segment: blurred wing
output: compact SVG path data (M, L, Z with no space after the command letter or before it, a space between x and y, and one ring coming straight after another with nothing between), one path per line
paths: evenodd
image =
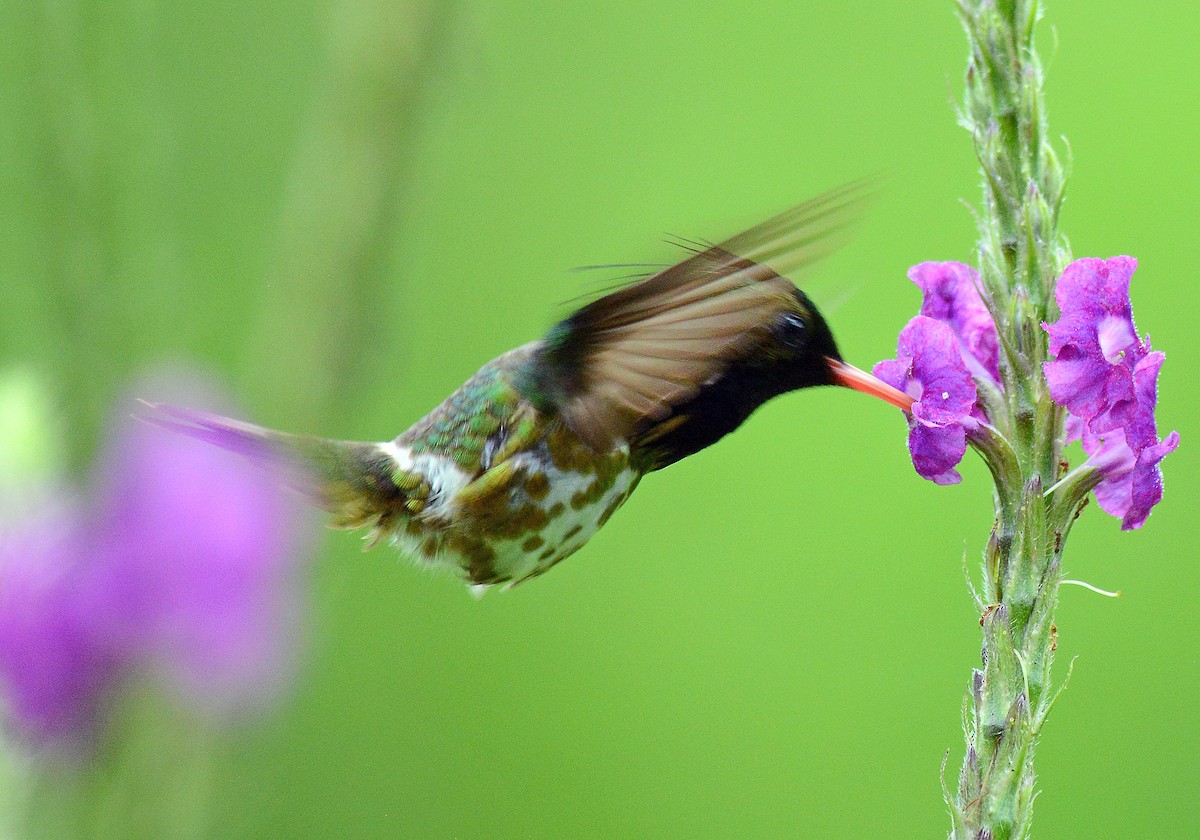
M547 336L523 384L533 401L557 410L569 427L590 446L603 451L617 438L627 437L646 422L662 419L738 356L739 351L763 337L780 315L799 309L794 285L777 273L805 268L836 249L861 211L869 185L857 182L807 202L719 244L696 251L693 256L653 276L598 299L559 323Z

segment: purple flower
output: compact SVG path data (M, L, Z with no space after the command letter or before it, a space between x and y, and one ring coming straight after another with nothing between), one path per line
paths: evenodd
M981 296L978 274L973 268L955 261L940 262L928 261L909 268L908 277L922 290L923 298L920 314L948 324L958 341L964 361L972 374L999 383L999 343L994 321Z
M1056 359L1045 364L1044 371L1052 398L1076 416L1086 420L1091 431L1098 434L1121 426L1134 398L1134 370L1150 350L1138 339L1133 320L1128 285L1138 262L1132 257L1119 256L1106 260L1087 258L1076 260L1064 270L1057 283L1056 297L1062 316L1053 324L1043 325L1049 336L1049 351Z
M1081 438L1090 464L1100 470L1106 479L1095 490L1100 508L1122 519L1123 530L1139 528L1162 497L1163 485L1160 462L1179 445L1176 431L1159 441L1155 417L1158 375L1165 356L1137 338L1128 288L1137 263L1132 257L1120 256L1106 260L1078 259L1065 269L1057 284L1056 298L1063 316L1054 324L1044 326L1050 338L1049 350L1057 357L1043 367L1052 398L1070 412L1067 422L1068 440Z
M1122 519L1122 531L1140 528L1163 495L1163 480L1159 464L1163 458L1177 448L1179 440L1178 432L1172 432L1162 441L1143 448L1137 453L1130 447L1124 431L1119 428L1096 434L1087 430L1082 420L1073 417L1068 420L1069 439L1081 438L1085 452L1089 455L1088 463L1100 470L1105 479L1095 490L1097 503L1105 512Z
M293 505L269 470L200 442L134 420L124 414L94 472L92 504L77 512L61 511L16 523L0 548L0 688L16 721L34 736L87 735L106 692L136 668L149 669L188 702L207 711L231 710L266 699L281 685L298 615L295 571L305 549ZM155 383L143 383L138 392L155 391ZM198 399L193 388L185 398Z
M962 480L955 468L965 454L967 429L976 427L977 421L971 415L977 399L977 390L959 347L959 341L947 323L919 314L912 319L900 333L896 359L878 362L873 369L874 376L914 397L915 401L909 414L909 447L915 469L922 476L939 484L955 484Z
M12 715L39 741L70 736L90 728L97 702L118 666L115 653L93 626L96 605L87 569L79 562L86 550L77 518L68 509L52 510L48 498L41 509L22 524L0 527L0 672L5 696Z
M1095 490L1097 502L1105 512L1122 519L1122 530L1138 529L1144 524L1153 507L1161 501L1163 494L1163 479L1159 465L1163 458L1178 448L1179 434L1173 431L1162 441L1158 440L1154 416L1157 394L1157 376L1164 357L1162 353L1152 351L1135 367L1133 408L1126 414L1126 426L1097 433L1090 430L1085 420L1070 414L1066 422L1067 440L1081 439L1083 447L1089 457L1087 463L1099 470L1105 479Z
M188 697L224 707L251 699L248 695L273 688L281 660L286 654L297 607L291 595L298 551L296 511L273 474L235 455L143 422L126 422L112 442L96 496L101 500L108 582L122 609L110 627L155 660L160 671Z

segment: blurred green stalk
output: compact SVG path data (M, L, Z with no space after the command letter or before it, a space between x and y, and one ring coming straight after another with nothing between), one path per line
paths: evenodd
M125 365L143 355L141 324L160 320L185 329L179 210L172 201L176 147L163 119L161 3L85 4L53 1L15 7L0 43L10 48L12 89L0 94L0 149L31 173L10 203L20 211L4 216L0 244L20 257L0 269L0 306L10 318L0 341L0 355L51 359L44 365L60 380L40 391L40 367L0 372L0 471L0 497L17 492L29 499L36 478L58 470L59 451L36 435L54 431L47 391L70 395L71 460L83 464L117 384L128 375ZM265 401L293 406L298 417L324 409L355 382L351 376L387 316L380 306L422 99L435 54L449 32L447 5L424 0L339 0L331 10L327 66L300 138L279 224L278 251L253 360ZM218 723L187 716L152 686L138 685L114 698L112 717L88 753L43 755L12 739L0 744L0 838L198 838L213 832L212 813L221 806L211 798L214 764L230 737Z
M434 73L437 57L450 29L451 7L425 0L345 0L332 9L327 61L299 137L280 217L275 258L268 279L259 326L248 357L255 390L267 404L288 405L294 424L304 425L347 398L372 352L388 352L383 340L394 315L386 311L387 285L394 277L390 263L420 115L423 94Z
M1042 68L1034 46L1034 28L1042 12L1037 0L960 0L958 8L971 46L960 123L971 133L983 178L983 207L978 216L980 275L1001 342L1002 409L993 420L1007 443L1005 459L984 453L996 480L996 522L983 557L982 590L974 594L983 627L982 668L974 670L964 704L965 755L956 792L945 790L955 840L1003 840L1030 836L1035 792L1034 753L1042 728L1058 694L1051 680L1056 630L1053 619L1062 572L1060 552L1078 507L1056 507L1044 491L1059 479L1064 412L1049 397L1041 366L1047 359L1047 340L1041 324L1057 317L1053 284L1070 257L1057 225L1066 182L1064 168L1047 140Z
M1 356L31 360L32 372L49 377L51 389L69 401L71 417L66 440L68 466L85 464L118 384L127 377L129 360L144 354L146 321L179 323L181 292L185 285L178 206L172 201L177 188L177 146L172 127L162 118L167 94L162 80L164 24L156 4L121 2L101 5L49 0L37 3L7 3L0 45L6 60L0 74L0 154L5 164L5 200L0 210L0 249L6 256L0 268Z

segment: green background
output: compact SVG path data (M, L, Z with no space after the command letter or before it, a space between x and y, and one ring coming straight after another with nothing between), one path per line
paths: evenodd
M672 259L665 232L715 239L865 173L885 176L880 198L858 239L828 263L813 285L848 359L865 367L893 353L895 336L920 303L904 271L922 259L971 259L977 181L969 140L953 119L966 48L950 2L572 3L140 2L4 3L0 30L0 357L30 364L51 388L72 431L72 461L83 470L108 405L130 376L161 359L193 359L230 382L250 414L262 423L358 439L392 438L492 356L532 338L609 275L569 274L575 265ZM938 488L912 472L896 412L850 392L829 390L781 397L723 444L651 478L587 548L534 584L474 601L452 578L421 573L387 549L363 555L354 535L328 534L311 569L311 607L296 688L276 713L211 752L203 832L216 837L608 838L613 837L932 837L947 830L937 771L948 750L951 779L961 759L960 703L981 639L961 570L964 549L973 565L991 526L989 476L969 454L960 487ZM1059 613L1059 675L1079 659L1039 751L1038 837L1200 836L1196 550L1195 389L1185 386L1196 359L1196 49L1200 20L1193 3L1120 4L1057 0L1041 30L1052 132L1069 138L1075 165L1062 225L1077 256L1137 255L1133 294L1139 325L1169 357L1161 381L1160 430L1180 429L1184 446L1165 463L1167 497L1143 531L1128 534L1092 505L1070 538L1067 574L1125 594L1117 601L1065 586Z

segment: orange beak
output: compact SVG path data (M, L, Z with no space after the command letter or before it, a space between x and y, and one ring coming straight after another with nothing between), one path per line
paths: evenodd
M876 377L845 362L827 357L826 361L831 371L835 383L881 399L905 411L911 410L914 398L880 380Z

